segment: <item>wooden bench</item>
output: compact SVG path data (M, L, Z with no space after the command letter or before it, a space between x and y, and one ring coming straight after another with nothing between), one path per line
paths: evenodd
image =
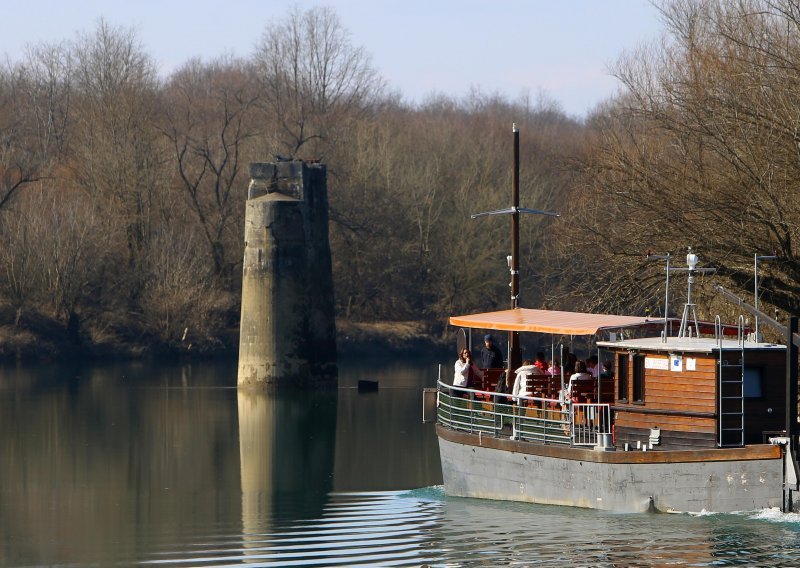
M505 369L489 368L491 369L481 369L484 375L482 379L476 377L474 381L476 383L469 387L476 390L494 392L497 383L501 376L505 373ZM493 398L487 395L476 395L476 398L484 400L488 400Z
M598 397L597 390L597 378L586 378L584 379L576 379L570 382L570 391L571 401L578 403L583 403L596 401Z
M528 384L533 397L542 398L550 398L551 386L551 378L546 375L530 375L528 379Z

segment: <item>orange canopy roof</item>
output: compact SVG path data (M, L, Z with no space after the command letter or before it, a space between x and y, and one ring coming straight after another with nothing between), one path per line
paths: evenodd
M663 324L663 319L652 319L641 317L571 312L517 308L501 311L450 317L450 325L461 327L496 330L547 333L569 335L594 335L600 330L636 326L648 323Z

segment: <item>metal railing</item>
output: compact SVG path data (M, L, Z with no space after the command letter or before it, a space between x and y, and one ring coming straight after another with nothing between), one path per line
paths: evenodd
M575 403L571 403L570 408L572 443L573 446L589 446L604 445L599 443L599 435L604 434L611 434L611 412L609 404Z
M599 434L611 434L611 412L609 404L577 403L555 399L522 396L514 397L510 395L451 386L438 381L437 411L439 423L451 429L498 437L507 436L517 440L571 446L598 446Z

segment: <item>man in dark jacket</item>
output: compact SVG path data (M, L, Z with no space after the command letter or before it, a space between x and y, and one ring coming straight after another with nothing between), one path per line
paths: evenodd
M484 336L484 347L481 352L481 364L482 368L504 368L503 360L504 360L502 351L494 344L493 336L490 333Z

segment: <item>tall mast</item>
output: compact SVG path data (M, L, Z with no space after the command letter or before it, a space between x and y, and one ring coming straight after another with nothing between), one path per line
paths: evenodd
M511 241L512 252L511 257L511 309L518 308L519 288L519 171L520 167L519 152L519 130L514 123L512 127L513 137L513 167L512 190ZM509 332L509 369L513 370L518 368L520 363L519 332Z
M522 213L560 217L559 213L545 211L521 207L519 205L519 171L520 167L519 148L519 130L514 123L512 129L514 138L513 151L512 205L510 208L472 214L471 219L485 216L502 215L511 215L512 222L511 241L512 254L508 257L508 264L511 274L511 309L519 308L519 218ZM509 355L508 366L512 371L519 367L520 361L519 332L509 332Z

